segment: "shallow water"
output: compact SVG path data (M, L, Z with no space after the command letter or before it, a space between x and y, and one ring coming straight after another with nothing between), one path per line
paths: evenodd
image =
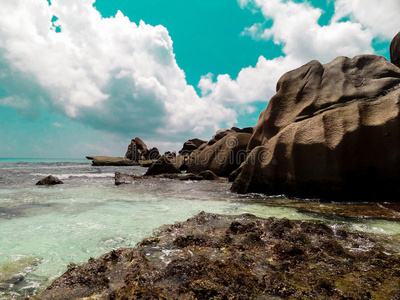
M114 185L114 172L118 171L133 174L142 174L146 169L139 167L92 167L89 161L9 161L0 161L0 299L13 295L17 297L34 294L56 277L65 272L70 262L82 263L118 247L133 247L144 238L150 236L155 229L162 225L184 220L202 211L226 214L251 213L261 217L285 217L293 219L319 219L332 223L347 224L352 230L378 233L391 238L400 234L400 222L373 219L367 220L341 219L333 220L317 214L301 213L294 208L265 206L262 201L271 200L260 195L237 196L228 192L230 184L224 181L212 182L185 182L165 179L137 180L133 184L118 186ZM37 181L50 174L58 177L64 181L64 185L50 186L34 186Z

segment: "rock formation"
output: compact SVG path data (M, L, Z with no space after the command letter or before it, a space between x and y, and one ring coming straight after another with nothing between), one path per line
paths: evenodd
M182 148L178 153L181 155L189 155L195 150L200 149L200 150L204 148L206 146L207 142L206 140L203 140L196 138L188 140L184 143Z
M72 263L68 266L68 270L39 295L30 299L50 300L85 299L398 299L400 295L400 256L385 248L371 236L359 233L350 233L340 226L332 227L316 222L272 218L260 219L248 214L237 216L224 216L213 214L201 213L187 221L164 227L158 231L158 235L143 240L137 248L121 248L110 252L97 259L90 258L88 262L80 266Z
M198 173L205 170L211 170L218 176L227 177L233 171L238 168L241 163L245 160L248 152L246 150L248 143L252 134L233 132L226 135L221 139L216 142L206 146L203 150L196 150L187 162L188 167L187 172L192 173Z
M248 127L241 129L237 127L233 127L229 129L222 129L218 130L211 140L208 141L207 145L209 145L209 146L214 144L218 141L220 140L227 135L231 133L237 132L238 133L248 133L252 134L253 132L253 127Z
M46 177L37 182L36 185L48 185L63 184L63 182L59 179L58 178L51 175L50 175Z
M124 157L119 157L99 156L86 156L87 159L92 160L92 165L95 166L130 166L139 165L139 163L131 160Z
M161 158L150 166L145 174L145 176L150 176L164 174L174 174L181 173L179 169L173 164L169 158L164 155Z
M391 43L390 46L390 56L391 62L397 66L398 67L400 67L400 31L394 38Z
M353 58L339 57L324 66L317 61L312 61L301 67L282 76L277 85L277 92L261 115L248 146L248 150L252 150L242 167L238 176L232 186L232 191L240 193L251 192L261 192L269 194L284 194L302 197L313 197L353 201L358 200L364 201L368 199L381 200L392 198L397 201L400 194L399 182L400 178L400 69L382 57L373 55L360 55Z
M129 159L135 162L139 162L141 159L142 154L147 152L148 150L147 145L138 137L134 138L136 139L132 139L130 144L125 155L125 158Z

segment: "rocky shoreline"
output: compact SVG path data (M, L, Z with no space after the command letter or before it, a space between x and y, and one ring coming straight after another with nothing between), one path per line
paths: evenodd
M143 240L136 248L120 248L80 266L70 264L66 273L52 283L37 299L205 299L370 299L397 299L400 295L400 253L392 253L375 240L373 235L348 232L344 227L327 225L317 222L270 218L261 219L251 215L227 216L206 213L202 213L184 222L163 226L154 237Z
M116 173L114 184L118 185L144 179L176 179L203 180L202 172L213 172L211 178L228 177L232 184L231 191L239 194L256 192L271 195L283 194L292 197L357 202L361 204L341 208L336 204L323 204L315 202L265 202L266 205L288 207L318 214L329 212L336 217L399 219L400 143L400 33L393 40L390 50L392 63L377 55L360 55L353 58L339 57L326 65L313 61L283 75L277 85L277 92L261 115L255 127L218 130L210 140L192 139L185 142L178 155L174 152L159 153L157 148L149 149L139 137L132 139L124 158L92 157L93 165L141 165L149 168L144 176ZM395 247L386 247L378 235L354 233L341 226L309 221L296 221L275 218L263 219L250 215L228 216L202 213L186 221L162 227L154 237L143 240L136 248L120 248L80 266L71 263L66 273L52 283L37 299L324 299L400 299L400 256L397 240Z
M400 191L398 184L400 179L400 68L398 63L400 38L400 33L393 39L390 49L392 63L378 55L359 55L353 58L339 57L326 65L314 60L283 75L278 82L276 93L262 112L255 127L240 128L234 127L217 131L209 141L196 138L186 141L176 156L175 151L160 155L157 148L148 149L147 145L139 138L132 139L124 158L88 157L93 160L93 165L135 165L149 166L148 175L159 175L163 173L178 173L185 170L195 174L208 170L221 177L228 177L232 183L231 191L239 194L256 192L271 195L283 194L290 197L323 199L337 201L365 201L380 202L389 201L398 202Z

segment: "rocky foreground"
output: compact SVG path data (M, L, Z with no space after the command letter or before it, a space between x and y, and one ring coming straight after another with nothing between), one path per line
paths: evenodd
M392 254L369 235L349 232L339 226L328 226L318 222L302 221L293 221L273 218L261 219L251 215L227 216L204 213L200 214L186 221L163 227L155 237L146 239L136 248L122 248L111 252L80 266L70 264L67 272L55 281L36 299L72 299L88 297L84 299L279 299L283 298L308 299L400 299L400 254Z

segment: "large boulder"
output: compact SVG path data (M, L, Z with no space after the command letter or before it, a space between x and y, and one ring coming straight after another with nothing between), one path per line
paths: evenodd
M248 152L246 151L247 145L252 135L248 133L242 133L232 132L216 142L206 147L200 152L190 158L186 164L188 167L187 172L192 173L198 173L205 170L213 171L218 176L227 177L233 171L238 168L241 163L245 160Z
M58 178L51 175L50 175L46 177L37 182L36 185L50 185L63 184L63 182L59 179Z
M400 31L393 39L390 45L390 58L392 63L399 67L400 67Z
M173 164L169 158L164 155L161 158L150 166L145 174L145 176L151 176L163 174L174 174L181 173L179 169Z
M313 197L356 201L393 199L398 201L400 194L399 186L400 178L400 69L382 57L373 55L360 55L353 58L339 57L324 66L317 61L312 61L301 67L282 76L277 85L277 92L261 115L247 149L253 149L241 167L241 171L232 186L232 191L240 193L253 192L261 192L269 194L286 194L290 196Z

